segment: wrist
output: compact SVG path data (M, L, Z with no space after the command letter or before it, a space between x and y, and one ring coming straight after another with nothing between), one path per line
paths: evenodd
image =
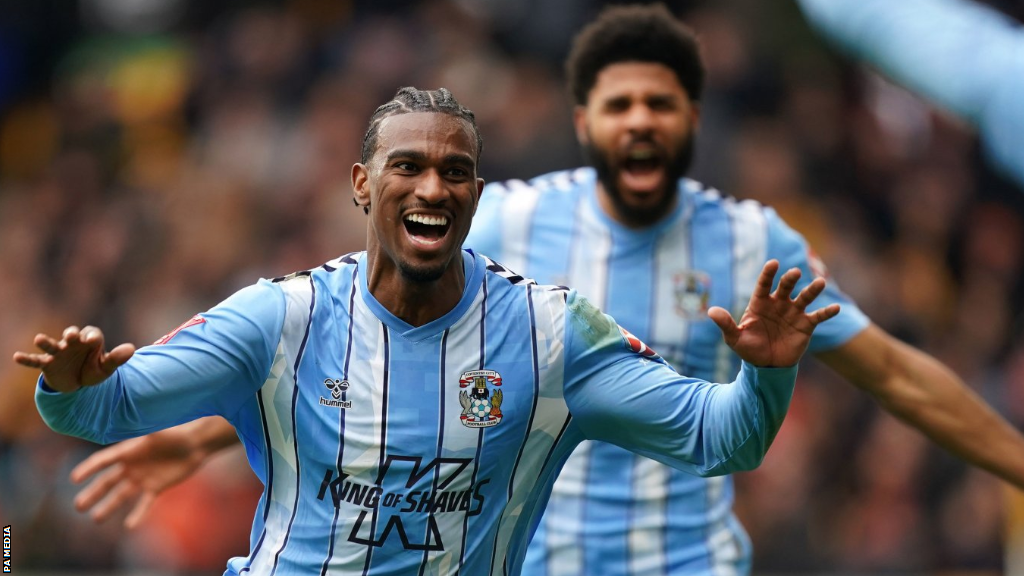
M64 387L59 387L51 386L49 382L46 379L45 374L41 373L38 380L38 386L43 392L51 394L65 394L77 392L79 390L83 387L80 383L74 387L69 389Z
M186 425L187 431L194 450L205 456L211 455L237 442L237 438L233 426L221 417L206 417Z

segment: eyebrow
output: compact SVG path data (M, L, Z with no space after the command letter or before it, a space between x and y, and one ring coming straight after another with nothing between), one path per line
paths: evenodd
M475 162L470 155L453 153L445 156L444 161L447 164L455 164L464 165L472 167L475 166Z
M640 98L641 101L654 102L669 102L677 100L677 96L671 93L666 92L664 93L656 93L647 95ZM615 94L602 99L605 104L628 102L634 99L631 94Z
M418 151L397 149L399 150L394 150L389 153L386 158L387 163L399 158L403 158L421 161L426 159L426 155Z
M386 158L386 162L389 163L400 158L423 162L427 159L427 155L422 152L415 150L409 150L397 149L389 153ZM443 160L444 164L455 164L471 166L475 166L475 162L470 155L454 153L445 156Z

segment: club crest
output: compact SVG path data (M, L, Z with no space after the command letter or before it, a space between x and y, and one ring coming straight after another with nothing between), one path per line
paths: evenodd
M674 274L673 279L673 290L675 298L675 312L687 320L703 320L707 318L707 312L709 308L710 290L711 279L708 273L698 270L685 270Z
M501 376L496 371L488 370L472 370L462 374L459 381L459 385L462 390L459 395L459 400L463 409L460 415L460 421L464 426L472 428L482 428L495 426L502 421L503 415L500 408L503 401L503 391L499 388L502 384Z

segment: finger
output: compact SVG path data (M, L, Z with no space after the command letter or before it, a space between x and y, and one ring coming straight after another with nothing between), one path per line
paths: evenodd
M125 520L124 524L126 528L133 529L139 525L148 510L155 500L155 495L151 492L146 491L142 494L130 513Z
M791 268L782 275L774 295L777 299L791 299L792 292L801 276L801 271L797 268Z
M708 310L708 315L720 329L726 342L732 344L739 336L739 329L731 315L723 308L715 306Z
M36 346L45 352L52 354L58 350L58 341L55 339L45 334L40 333L36 335L33 341Z
M139 488L131 482L121 482L110 492L109 496L96 505L93 509L91 516L95 522L100 523L105 521L119 509L127 506L129 502L138 496L139 492Z
M816 326L821 323L834 317L840 312L840 304L832 304L808 314L808 316L814 325Z
M102 344L103 338L102 330L92 325L82 328L79 334L79 340L84 344L93 345L97 343Z
M125 343L116 347L105 355L101 363L101 368L107 373L111 373L130 359L133 355L135 351L135 346L129 343Z
M753 292L753 297L762 298L769 297L775 276L779 268L779 264L777 260L773 259L765 263L759 276Z
M128 440L100 450L94 453L74 467L70 474L70 478L73 483L78 484L91 477L97 473L117 463L123 458L129 447L132 441Z
M53 359L52 355L48 354L43 354L27 353L18 351L13 354L13 360L17 363L27 367L41 369L51 363Z
M800 292L794 302L798 309L802 311L816 299L822 292L826 286L826 281L822 278L817 278Z
M103 472L90 483L76 494L74 501L75 508L80 512L84 512L94 507L94 505L106 496L121 482L124 477L124 466L116 466Z
M77 343L79 338L80 330L77 326L69 326L64 331L62 335L62 341L58 345L63 348L72 343Z

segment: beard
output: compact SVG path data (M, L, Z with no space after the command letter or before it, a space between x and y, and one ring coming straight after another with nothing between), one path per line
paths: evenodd
M448 267L447 264L443 264L431 266L418 266L403 262L399 262L399 270L403 277L411 282L422 283L428 283L437 281L441 279Z
M653 224L665 217L676 199L675 191L679 180L687 173L692 163L695 151L695 134L691 132L672 153L663 156L664 162L663 169L665 174L664 187L653 206L636 206L628 203L618 186L619 178L622 169L621 165L612 165L608 151L592 144L593 138L589 139L590 143L583 145L584 154L588 162L595 168L597 176L622 220L633 225L644 226Z

